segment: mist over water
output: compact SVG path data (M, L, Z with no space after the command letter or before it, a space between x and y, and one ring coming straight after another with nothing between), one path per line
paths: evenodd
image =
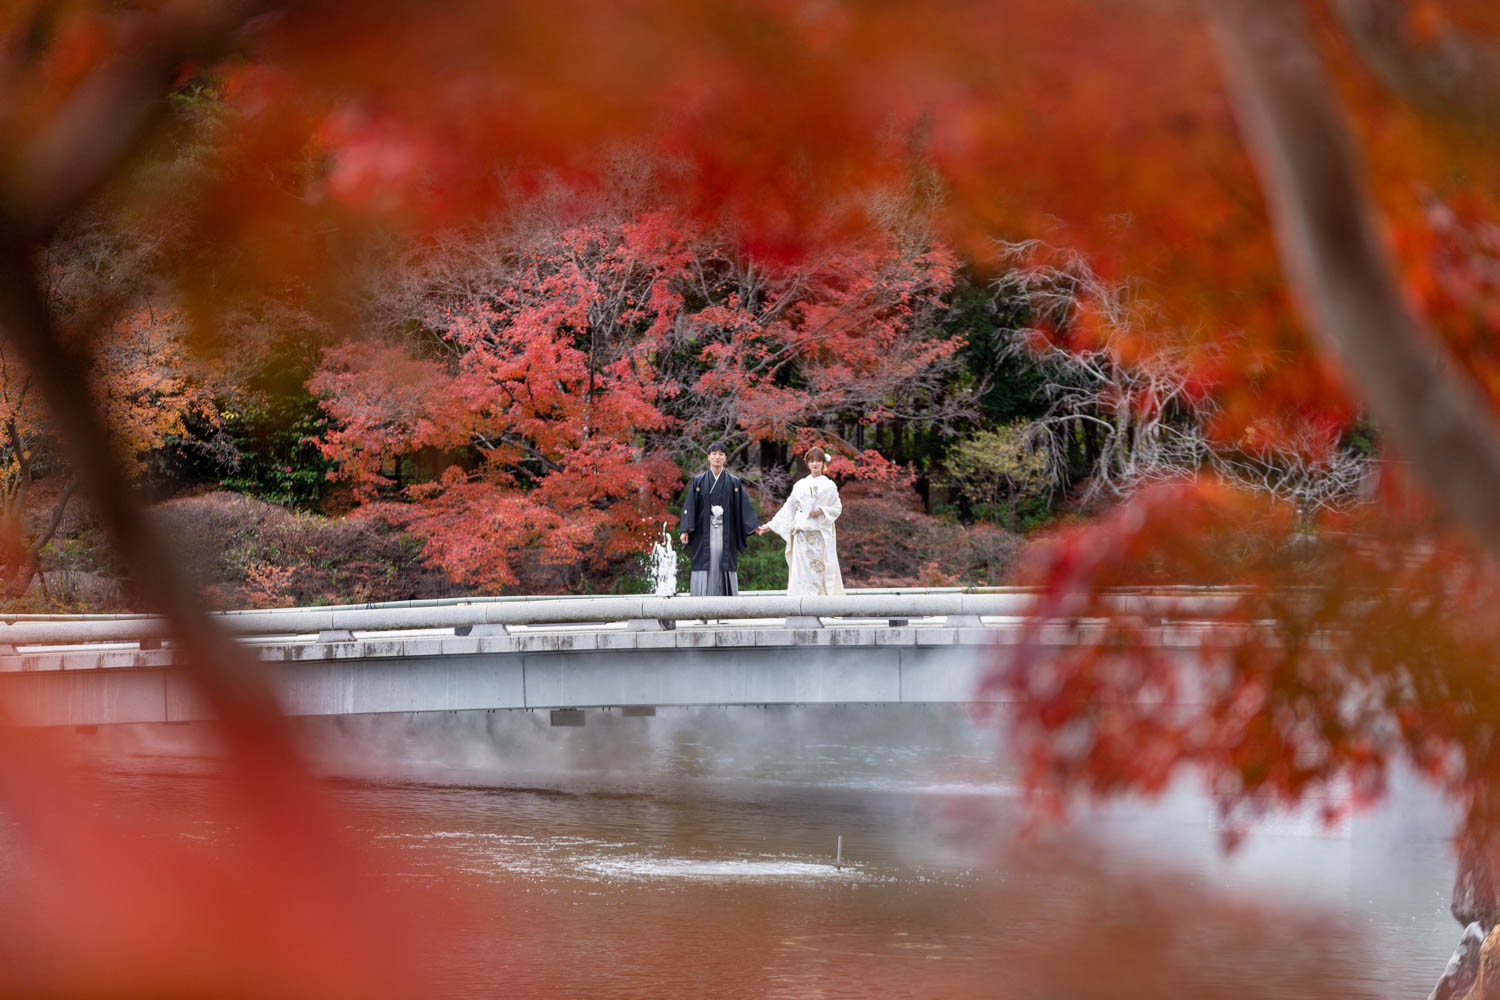
M972 793L1006 794L1012 786L997 737L962 706L842 705L751 708L661 708L656 716L626 717L618 710L588 710L584 727L552 726L548 711L464 712L401 716L359 716L303 721L307 744L317 764L331 774L446 782L470 776L490 784L514 780L529 784L559 782L578 789L597 782L611 788L684 786L715 783L933 789L947 783Z
M1099 904L1092 876L1033 873L1009 855L1026 815L996 726L957 706L848 706L662 709L652 718L589 710L583 727L553 727L548 712L505 711L306 719L297 724L309 754L360 835L394 851L400 862L390 877L415 886L459 881L492 921L473 939L455 940L433 973L434 995L715 996L743 997L987 995L1006 976L1016 942L1044 940L1066 915ZM1296 935L1272 949L1224 960L1223 976L1257 996L1300 996L1290 955L1346 967L1352 996L1425 997L1462 931L1446 911L1453 864L1445 840L1452 815L1416 781L1399 775L1393 804L1329 831L1307 817L1284 817L1264 825L1233 856L1222 855L1210 807L1187 781L1159 802L1083 811L1063 839L1081 842L1095 873L1133 877L1158 870L1186 885L1318 916L1328 941ZM99 751L120 762L118 780L128 795L162 788L191 799L195 777L214 773L201 726L100 729Z

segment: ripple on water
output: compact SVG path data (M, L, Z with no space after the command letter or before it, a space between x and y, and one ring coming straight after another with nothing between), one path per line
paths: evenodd
M864 880L869 876L854 867L776 858L758 859L699 859L626 856L581 859L575 866L578 870L613 879L657 880L662 879L711 880L797 880L819 879Z
M379 838L397 841L403 847L421 850L437 848L445 843L461 846L464 861L455 864L455 870L477 875L551 879L571 877L592 881L640 881L691 880L700 882L791 881L825 880L868 881L874 877L853 864L837 865L778 856L715 858L659 857L623 852L623 846L600 840L573 836L547 837L456 831L386 833Z

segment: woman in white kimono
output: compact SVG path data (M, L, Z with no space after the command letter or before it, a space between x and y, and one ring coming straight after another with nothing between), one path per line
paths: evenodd
M770 522L757 527L757 533L774 531L786 539L786 557L789 569L787 596L842 595L844 591L837 552L835 522L842 510L837 487L824 473L829 456L817 447L808 450L805 459L810 474L795 484L788 499Z

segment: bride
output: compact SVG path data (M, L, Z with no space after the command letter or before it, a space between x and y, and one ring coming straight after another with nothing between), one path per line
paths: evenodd
M834 523L842 510L837 487L824 473L829 458L822 449L815 447L806 452L805 460L810 474L796 483L788 499L770 522L756 528L758 535L772 530L786 539L786 557L789 569L787 596L842 595L844 591L838 559Z

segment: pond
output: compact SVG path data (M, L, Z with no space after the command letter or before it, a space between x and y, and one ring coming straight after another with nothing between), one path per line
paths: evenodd
M1462 931L1446 910L1452 874L1445 809L1412 781L1400 781L1392 804L1331 829L1294 816L1266 823L1230 856L1222 853L1209 806L1187 786L1162 801L1094 811L1064 834L1032 831L996 732L957 706L827 706L671 710L644 719L590 711L585 727L552 727L546 713L492 712L306 720L300 728L357 835L394 849L400 863L383 876L411 888L460 881L480 914L472 933L451 941L430 973L435 997L496 995L798 997L1007 995L1026 947L1041 948L1079 922L1129 920L1099 881L1134 880L1283 908L1329 930L1315 941L1297 932L1214 954L1216 980L1247 995L1299 997L1298 969L1309 963L1336 966L1356 996L1421 997L1429 991ZM123 727L97 735L119 795L153 797L188 816L215 774L191 727ZM1089 864L1035 863L1040 845L1063 844Z

